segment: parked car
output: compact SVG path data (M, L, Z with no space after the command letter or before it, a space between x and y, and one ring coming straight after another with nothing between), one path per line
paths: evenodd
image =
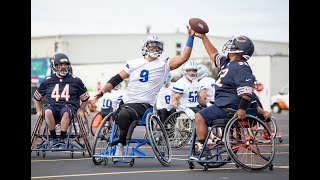
M285 87L281 89L281 91L277 94L271 97L271 107L272 113L281 113L282 110L289 110L289 86L285 86Z

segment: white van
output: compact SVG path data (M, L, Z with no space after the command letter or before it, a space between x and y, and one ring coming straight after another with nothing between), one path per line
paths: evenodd
M289 110L289 87L288 85L281 89L281 91L279 93L271 97L271 107L272 113L279 113L283 110Z

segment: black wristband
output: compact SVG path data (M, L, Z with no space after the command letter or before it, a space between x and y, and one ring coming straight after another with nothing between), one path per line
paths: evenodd
M246 110L249 102L251 101L249 100L248 100L242 97L240 100L240 102L238 108L239 109L241 109Z
M123 81L123 80L119 74L116 75L109 80L108 83L112 84L113 88L115 87Z

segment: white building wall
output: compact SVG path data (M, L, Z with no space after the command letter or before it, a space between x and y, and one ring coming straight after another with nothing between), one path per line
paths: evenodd
M287 56L252 56L248 62L258 82L262 83L264 89L260 92L255 91L259 97L263 105L264 109L270 111L271 108L270 99L271 96L276 94L280 91L282 87L289 84L289 57Z
M62 35L42 37L36 37L32 38L31 43L32 44L31 57L36 57L45 56L50 57L55 51L55 43L57 43L57 51L62 52L67 54L73 64L115 63L123 62L141 56L141 47L143 39L148 35L146 34L98 34L96 35ZM182 53L182 52L187 40L187 35L180 33L173 33L171 34L156 34L164 43L164 48L163 55L171 57L176 56L178 50ZM288 43L284 43L261 41L253 40L255 47L255 55L265 55L281 53L284 54L288 54ZM193 49L191 56L192 59L203 58L207 58L208 56L201 39L195 38ZM219 51L220 53L223 46L230 37L221 37L209 36L209 38ZM182 43L180 48L175 47L177 43Z
M56 41L56 37L51 36L49 37L44 37L32 38L31 41L31 58L44 58L49 57L53 55L55 51L55 47L54 46Z

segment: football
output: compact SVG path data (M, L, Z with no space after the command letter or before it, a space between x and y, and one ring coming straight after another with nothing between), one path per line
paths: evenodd
M196 32L199 33L204 34L209 32L209 28L205 21L201 20L203 19L197 18L193 18L189 19L189 24L191 28L192 29Z

